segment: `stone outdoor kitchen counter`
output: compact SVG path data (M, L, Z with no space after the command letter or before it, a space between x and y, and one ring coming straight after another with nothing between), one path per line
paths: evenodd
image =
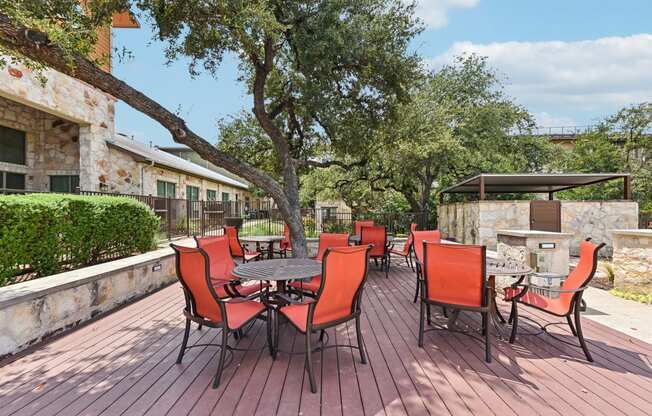
M614 277L614 285L616 289L647 295L652 293L652 229L624 229L620 230L612 230L614 245L613 263Z

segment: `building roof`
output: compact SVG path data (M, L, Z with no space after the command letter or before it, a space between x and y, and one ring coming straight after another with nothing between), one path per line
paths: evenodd
M106 141L108 145L128 153L138 161L149 163L153 163L158 166L185 173L189 175L194 176L244 189L248 189L248 185L245 183L201 166L156 148L121 135L116 135L111 139Z
M481 183L482 181L485 193L550 193L616 179L630 178L628 173L573 173L569 174L543 173L535 174L481 174L444 189L441 193L480 193Z
M250 182L233 174L225 169L215 165L203 159L198 155L196 151L184 145L176 145L172 146L155 146L159 149L168 153L170 153L176 156L183 153L191 154L201 160L200 164L196 161L193 162L218 173L248 185L249 187Z

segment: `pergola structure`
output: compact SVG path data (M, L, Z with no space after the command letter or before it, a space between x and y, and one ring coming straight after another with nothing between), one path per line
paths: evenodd
M442 190L440 194L441 203L445 194L461 193L466 194L477 193L480 200L484 200L487 193L548 193L549 199L553 200L553 193L578 187L619 179L623 179L623 199L631 200L631 176L627 173L575 173L571 174L543 173L521 174L490 174L482 173Z

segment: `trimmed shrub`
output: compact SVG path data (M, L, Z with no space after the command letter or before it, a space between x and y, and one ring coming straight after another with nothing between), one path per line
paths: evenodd
M12 278L28 271L38 277L57 273L64 269L71 269L109 259L127 256L136 253L148 251L155 247L155 237L160 222L150 208L137 200L125 197L103 196L87 196L52 194L18 195L0 196L0 286L11 283Z

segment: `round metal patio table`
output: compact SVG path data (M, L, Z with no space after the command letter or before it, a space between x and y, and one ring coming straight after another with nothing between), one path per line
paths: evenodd
M239 237L240 241L255 243L258 251L260 251L260 244L262 243L267 244L268 258L273 259L274 250L273 250L275 242L279 242L285 239L283 236L269 235L263 236L245 236Z
M361 240L361 236L359 235L350 235L349 238L349 242L353 244L357 245L359 244ZM389 244L393 242L395 238L394 236L390 235L388 235L387 238L387 243Z
M318 261L311 259L300 259L288 258L286 259L276 259L245 263L235 267L232 273L237 277L243 280L256 280L275 281L277 284L277 291L281 293L285 292L286 281L291 280L308 279L321 274L322 266Z
M255 280L276 281L276 293L270 294L267 290L267 296L260 298L267 307L272 322L268 321L267 329L271 355L275 357L278 350L277 342L279 330L279 321L277 308L288 304L290 300L285 297L286 289L286 281L291 280L308 279L321 274L322 270L322 264L315 260L311 259L299 259L290 258L286 259L276 259L245 263L235 267L232 273L237 277L243 280Z

